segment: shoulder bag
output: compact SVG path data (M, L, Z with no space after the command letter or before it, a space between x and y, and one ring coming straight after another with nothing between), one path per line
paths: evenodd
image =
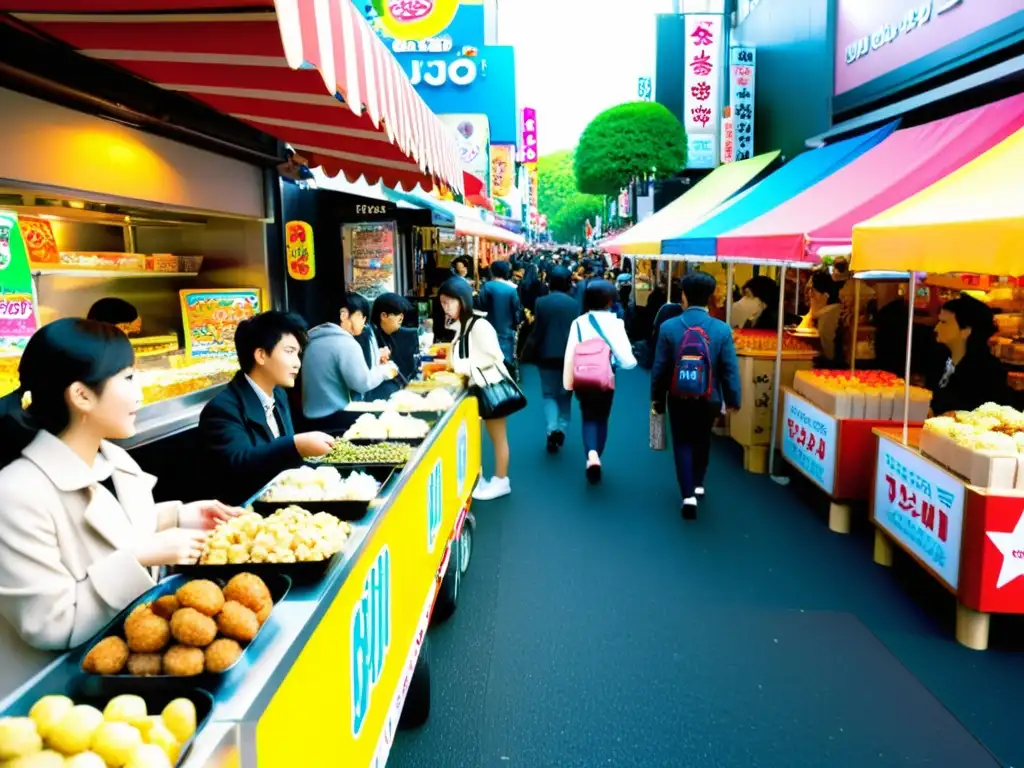
M470 367L470 392L477 397L482 418L486 420L504 418L527 407L527 400L522 391L500 365L494 364L483 369ZM459 340L459 358L469 360L469 335L477 320L476 316L469 321L464 333ZM497 370L501 377L500 381L489 383L484 373L493 368ZM479 375L479 384L473 375L474 371Z

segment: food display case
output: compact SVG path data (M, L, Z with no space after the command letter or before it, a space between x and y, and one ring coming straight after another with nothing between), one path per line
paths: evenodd
M851 525L851 502L868 500L874 468L872 448L874 429L902 423L905 412L910 424L920 426L927 414L932 393L917 387L910 387L909 397L905 397L904 380L884 371L805 370L797 372L791 386L785 388L780 416L779 444L783 457L795 468L825 492L829 499L829 527L834 533L848 533Z
M260 221L138 209L10 190L3 197L11 204L0 209L0 256L6 256L9 266L0 277L6 303L19 305L0 318L0 396L18 388L17 367L21 351L35 329L59 317L85 317L99 299L119 298L137 312L134 322L117 324L127 333L135 349L143 395L136 435L121 444L132 449L194 427L204 406L238 371L232 336L238 321L261 310L267 285L265 228Z

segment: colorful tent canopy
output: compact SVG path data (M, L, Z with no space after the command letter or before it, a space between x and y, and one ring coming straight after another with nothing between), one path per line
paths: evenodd
M1024 196L1020 188L1024 172L1024 128L996 146L921 192L869 220L855 226L853 230L853 264L858 270L877 269L898 269L940 273L966 271L982 274L1019 276L1024 274Z
M321 165L330 176L343 173L350 182L364 176L368 183L431 189L436 180L462 192L463 178L455 138L418 95L401 66L351 2L316 2L301 0L0 0L0 11L12 12L17 20L78 49L82 55L109 62L165 89L181 92L289 144L313 166Z
M932 184L994 146L1024 125L1024 98L1023 94L921 126L899 130L828 177L767 213L717 238L717 256L794 261L819 261L818 249L824 246L849 245L854 225L881 212Z
M716 238L762 215L831 174L885 139L892 133L896 126L894 122L874 131L799 155L767 178L741 202L722 210L688 231L662 242L661 253L700 256L716 256Z
M703 179L690 190L656 213L624 232L599 246L613 254L640 255L657 255L661 253L662 240L686 231L695 225L707 214L733 195L761 173L780 155L779 151L773 151L742 161L721 166Z

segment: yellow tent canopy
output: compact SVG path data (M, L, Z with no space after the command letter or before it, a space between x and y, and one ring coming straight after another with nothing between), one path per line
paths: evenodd
M859 270L908 270L936 273L959 272L1016 276L1024 274L1024 192L1020 189L1024 174L1024 128L972 161L912 197L853 228L853 249L852 266Z
M722 165L703 179L690 190L659 211L602 246L604 250L617 254L630 255L661 255L661 240L669 240L690 230L708 214L754 179L779 156L780 151L772 151L743 161Z

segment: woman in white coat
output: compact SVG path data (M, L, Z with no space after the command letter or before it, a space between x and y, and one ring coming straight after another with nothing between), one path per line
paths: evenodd
M447 279L439 288L440 303L448 324L455 332L449 357L450 365L455 372L468 377L471 383L482 385L496 383L509 376L495 329L486 319L486 314L474 311L471 285L464 278L456 277ZM483 420L494 447L494 476L489 480L481 478L473 493L474 500L492 500L512 493L509 476L510 451L507 434L507 417Z
M564 360L563 385L566 390L574 390L581 407L583 444L587 456L586 475L589 482L593 484L600 482L602 474L601 459L607 439L609 421L615 390L593 390L574 387L574 358L577 344L600 337L609 347L614 368L633 369L637 364L623 321L611 310L618 293L613 284L604 280L591 280L584 291L584 306L586 313L575 320L570 329Z
M107 441L133 436L142 392L134 377L134 351L126 335L112 324L69 317L44 326L30 339L19 365L21 386L8 405L27 392L32 402L24 414L7 413L4 440L24 447L20 455L0 471L0 664L0 692L7 693L30 676L48 659L35 651L63 651L87 641L128 604L154 585L154 568L197 561L209 528L240 511L215 502L154 504L152 491L157 479L143 472L127 452Z

